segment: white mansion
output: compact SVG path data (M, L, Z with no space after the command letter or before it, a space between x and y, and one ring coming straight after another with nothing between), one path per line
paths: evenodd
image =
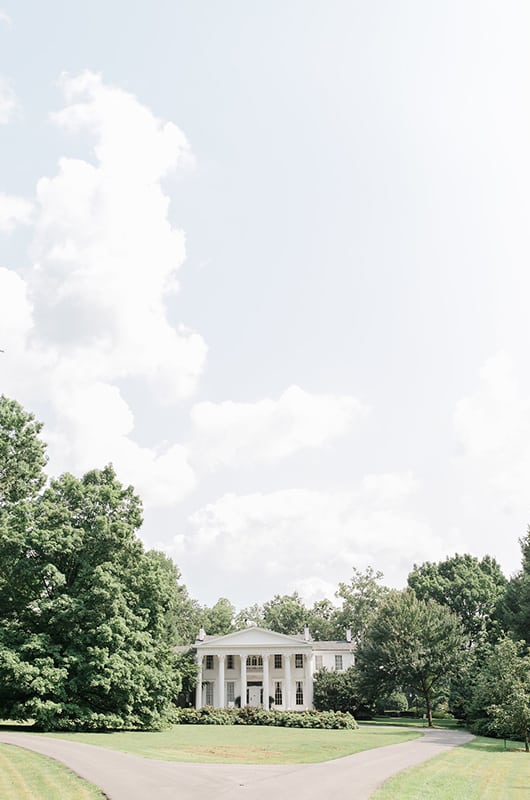
M313 675L321 668L338 671L343 671L354 664L353 646L349 630L344 641L312 641L307 627L303 636L288 636L258 627L249 627L230 634L218 636L208 636L201 630L194 646L199 666L196 694L196 706L231 707L235 705L245 705L267 707L283 710L303 710L313 708Z

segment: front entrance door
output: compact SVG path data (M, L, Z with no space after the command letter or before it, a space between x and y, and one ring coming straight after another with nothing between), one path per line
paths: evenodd
M258 685L249 685L247 691L247 705L254 707L260 707L262 703L262 687Z

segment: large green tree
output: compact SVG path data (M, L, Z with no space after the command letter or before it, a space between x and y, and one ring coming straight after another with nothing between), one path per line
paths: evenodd
M505 627L511 631L516 639L524 640L530 647L530 527L525 536L520 539L522 554L522 563L521 570L510 580L502 607L502 614Z
M432 713L434 702L441 694L449 692L450 678L458 673L463 658L464 638L462 626L457 616L448 609L431 600L425 601L418 599L412 591L393 591L387 596L368 625L357 652L357 663L361 679L361 688L367 696L375 700L379 695L411 687L423 700L426 708L429 726L432 726Z
M479 726L477 732L495 733L504 737L514 735L524 740L526 752L530 752L530 656L524 654L524 642L516 642L504 636L490 651L484 659L479 672L474 682L471 715L476 720L474 724Z
M0 564L0 715L17 719L33 719L42 728L70 728L149 727L160 724L181 687L175 664L171 616L178 604L177 575L159 554L146 554L136 534L142 520L140 501L131 488L122 487L111 467L89 472L81 479L65 474L44 490L44 446L38 437L40 425L15 402L0 398L0 447L10 458L0 477Z
M507 581L495 559L485 555L481 560L469 554L455 555L437 563L426 562L421 565L415 565L408 577L408 584L418 598L425 600L431 599L447 607L459 616L465 630L469 648L474 647L484 642L488 638L496 638L498 631L496 620L497 608L505 594Z

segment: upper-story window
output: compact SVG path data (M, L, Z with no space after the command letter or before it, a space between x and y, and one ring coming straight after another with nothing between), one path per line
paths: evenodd
M214 667L214 656L212 655L206 655L205 660L205 668L208 670L212 670Z
M322 655L319 655L315 656L315 670L319 670L322 669L323 665L323 657Z
M295 668L302 668L303 666L303 654L295 654Z
M226 665L228 670L230 670L234 669L234 655L230 654L228 655L227 656L227 663Z
M281 669L282 667L282 655L280 654L275 654L274 657L274 668L277 669Z
M262 656L250 655L252 656L247 656L247 667L263 667L263 660Z
M335 655L335 670L339 671L343 669L343 659L342 655Z

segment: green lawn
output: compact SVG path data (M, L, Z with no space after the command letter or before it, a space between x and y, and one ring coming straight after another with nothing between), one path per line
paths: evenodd
M81 779L68 769L52 759L6 744L0 744L0 798L12 800L103 800L104 795L95 787Z
M358 722L360 726L369 725L378 725L404 727L414 727L418 728L427 727L426 721L416 717L400 717L380 716L366 722ZM437 719L433 720L433 727L438 728L457 730L465 730L465 728L458 720L451 718L446 719Z
M441 755L422 765L405 771L387 781L373 796L373 800L455 800L460 797L469 800L526 800L530 795L530 754L521 751L522 744L508 741L508 749L505 753L503 741L479 737L471 742Z
M420 733L410 730L385 729L341 730L321 730L251 726L237 726L181 725L162 732L136 732L45 734L137 754L147 757L175 761L223 763L265 763L274 764L311 763L330 760L365 750L411 740L418 737Z

